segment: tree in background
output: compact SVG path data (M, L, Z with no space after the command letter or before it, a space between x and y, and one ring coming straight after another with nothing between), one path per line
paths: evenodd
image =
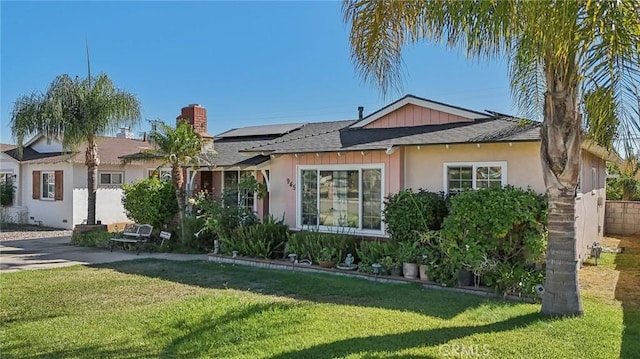
M640 163L638 160L638 155L632 154L628 154L625 160L619 164L608 164L608 172L611 174L617 175L617 178L609 179L607 183L607 199L616 200L623 200L627 201L640 200Z
M75 153L79 146L86 146L85 155L85 163L87 170L88 207L87 212L87 224L95 224L98 167L100 162L96 140L98 136L117 131L121 127L136 126L140 117L140 103L134 95L116 88L106 74L101 74L96 78L73 78L65 74L55 78L45 93L36 92L19 97L14 104L11 116L11 125L12 135L17 139L18 151L21 156L25 137L37 134L60 139L64 148Z
M581 315L583 311L579 290L576 245L574 194L580 170L581 124L583 119L592 138L600 144L610 147L618 129L627 134L640 132L638 116L640 63L640 3L636 1L495 1L489 0L467 1L386 1L355 0L343 2L344 19L351 25L350 38L352 59L361 75L379 86L385 95L390 88L400 89L401 85L402 63L402 50L407 43L429 42L464 49L469 57L493 59L507 55L512 91L519 107L530 117L543 113L543 122L541 132L541 159L549 206L548 240L545 290L542 302L542 312L553 315Z

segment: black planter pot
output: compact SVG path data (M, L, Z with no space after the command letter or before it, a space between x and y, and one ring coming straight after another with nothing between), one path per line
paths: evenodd
M460 269L458 272L458 286L472 286L474 283L473 277L473 273L464 269Z

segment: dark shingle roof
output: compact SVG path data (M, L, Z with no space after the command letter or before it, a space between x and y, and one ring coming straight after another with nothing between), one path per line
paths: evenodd
M279 124L267 125L253 126L231 129L215 136L216 139L235 137L265 136L281 136L296 130L304 126L304 123L288 123L286 124Z
M251 166L259 164L268 160L269 156L251 154L240 152L241 150L252 147L256 147L267 143L273 138L264 139L246 138L248 139L237 138L235 139L214 139L214 149L216 153L214 160L215 165L224 167L231 166Z
M333 130L303 137L285 136L265 145L249 149L246 151L277 153L291 153L370 150L385 149L391 146L469 143L523 141L536 141L540 139L538 123L528 121L524 122L512 118L502 117L501 118L481 119L470 122L462 122L446 124L391 128L347 128L349 121L337 123Z
M96 141L98 148L98 153L101 164L121 164L120 157L128 154L140 152L143 149L150 148L149 142L135 139L130 139L110 137L98 137ZM19 160L23 163L54 163L65 162L84 163L84 154L86 147L81 146L77 152L73 153L54 152L50 153L41 153L34 150L30 147L24 147L22 156ZM15 148L4 152L13 158L18 159L17 150Z

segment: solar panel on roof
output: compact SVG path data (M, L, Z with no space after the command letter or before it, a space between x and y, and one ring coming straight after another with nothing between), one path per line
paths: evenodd
M281 124L269 125L253 126L245 127L237 129L230 130L214 137L218 138L241 137L257 136L278 135L285 134L298 129L305 125L305 123L293 123L291 124Z

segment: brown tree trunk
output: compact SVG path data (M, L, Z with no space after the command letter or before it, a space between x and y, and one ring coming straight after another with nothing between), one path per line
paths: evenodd
M576 106L577 96L576 87L572 85L572 81L562 76L562 71L547 71L547 93L545 97L544 120L541 131L541 158L544 180L549 203L548 228L548 240L546 264L546 278L541 311L546 314L564 316L573 316L582 315L583 311L578 282L578 259L576 247L575 212L575 190L578 182L580 166L580 122Z
M172 167L172 177L176 198L177 202L181 233L181 239L184 243L185 239L184 222L185 218L186 196L186 192L184 188L184 178L182 169L179 164L173 164Z
M93 139L94 138L89 138L85 155L85 164L87 167L87 183L88 197L87 220L87 224L92 225L96 223L96 210L97 180L99 161L97 145Z

